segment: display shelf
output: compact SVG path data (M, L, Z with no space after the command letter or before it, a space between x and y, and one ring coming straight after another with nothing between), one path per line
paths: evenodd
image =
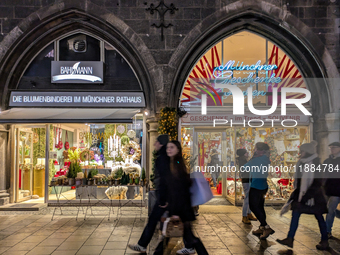
M291 141L296 140L300 140L300 138L287 138L284 140Z

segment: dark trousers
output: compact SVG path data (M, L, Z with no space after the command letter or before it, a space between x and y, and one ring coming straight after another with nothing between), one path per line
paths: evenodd
M296 231L298 227L299 219L301 215L301 213L295 210L293 210L292 213L292 217L290 227L290 229L288 233L288 237L293 238L294 238ZM327 229L327 227L324 219L322 215L323 214L316 214L314 215L318 222L319 227L321 235L321 240L328 240Z
M266 218L266 214L264 209L265 197L266 194L268 189L263 190L259 190L254 188L250 188L249 195L249 204L250 210L254 213L256 217L259 221L261 223L260 226L265 226L267 225Z
M185 222L184 225L183 240L186 248L187 247L193 247L198 255L208 255L208 253L200 239L194 236L194 235L191 228L191 223L189 222ZM163 253L164 244L164 240L158 244L158 245L155 251L154 255L162 255ZM166 245L168 244L169 240L169 238L166 238L165 241Z
M160 220L162 216L166 210L166 208L161 208L159 207L159 203L156 202L149 217L148 222L143 232L141 237L138 242L139 245L146 248L150 242L152 238L156 228L157 224Z

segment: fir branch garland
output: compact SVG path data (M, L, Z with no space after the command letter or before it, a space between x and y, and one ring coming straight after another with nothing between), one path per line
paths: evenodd
M158 133L161 134L167 134L170 136L170 140L176 140L178 135L177 128L178 121L176 108L169 107L165 107L160 110L160 119L158 122L159 126L158 129Z

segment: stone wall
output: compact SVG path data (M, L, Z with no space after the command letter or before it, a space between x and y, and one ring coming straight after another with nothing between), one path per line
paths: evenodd
M156 6L160 1L134 0L84 0L80 1L70 0L65 1L43 0L2 0L0 3L0 24L1 28L0 43L19 23L21 30L25 27L25 23L31 26L30 22L35 18L33 13L49 5L54 5L61 10L73 7L90 12L94 5L105 9L119 18L138 35L147 48L146 50L152 55L155 66L150 72L156 87L157 92L169 91L176 70L176 66L171 66L171 60L183 46L182 41L191 33L197 33L197 36L203 32L204 28L199 31L194 31L207 17L228 7L229 10L256 3L263 6L275 17L278 12L271 7L273 5L283 10L287 10L298 19L309 27L317 36L326 47L332 57L337 69L340 70L340 56L339 37L340 13L339 8L340 4L340 0L280 0L253 1L247 0L236 1L230 0L179 0L165 1L166 5L174 4L178 9L174 14L166 13L165 18L166 24L170 23L174 24L170 28L164 29L164 41L160 41L160 29L150 26L154 23L159 24L159 15L156 13L152 15L146 9L152 3ZM166 93L159 93L156 99L158 108L166 105L168 101ZM192 41L184 45L192 43Z

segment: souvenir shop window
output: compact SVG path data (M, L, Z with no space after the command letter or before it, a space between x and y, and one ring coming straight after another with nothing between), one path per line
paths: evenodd
M62 190L64 199L82 199L86 198L82 189L79 185L93 185L94 198L123 199L141 199L142 194L141 187L136 185L144 183L146 176L145 170L141 166L141 153L143 129L143 119L135 117L132 124L123 123L111 124L68 124L56 125L51 128L52 146L55 156L50 171L54 173L53 183L58 185L67 184ZM114 187L107 187L114 185L126 185L131 184L131 190L127 187L120 186ZM52 195L56 192L62 192L56 187L49 193ZM50 197L50 199L55 199L55 195Z
M244 148L248 151L249 155L248 161L251 158L254 152L254 147L257 142L264 142L268 144L270 148L270 155L271 165L274 170L268 174L268 180L269 189L266 198L268 200L286 200L290 195L293 189L293 185L294 181L293 176L293 166L298 162L299 145L310 141L309 127L297 127L295 128L289 128L285 129L279 128L236 128L236 149ZM241 180L239 177L239 172L235 173L236 183L236 200L242 200L244 197Z

